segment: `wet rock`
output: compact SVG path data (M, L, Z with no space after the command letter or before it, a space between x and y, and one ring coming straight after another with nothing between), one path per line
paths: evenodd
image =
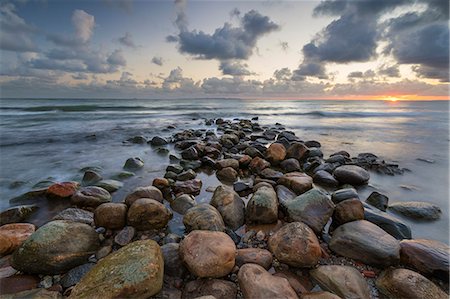
M309 149L308 158L312 158L315 157L319 158L323 158L323 153L320 148L310 147Z
M113 178L120 180L124 180L134 176L135 174L132 172L126 171L122 171L113 176ZM114 191L109 191L112 192Z
M222 231L225 229L225 225L221 215L218 210L209 204L203 203L204 204L199 204L189 209L185 214L183 218L183 223L188 231L193 230L201 230Z
M287 149L286 154L286 158L294 158L300 161L305 160L309 153L309 151L308 147L303 144L304 143L295 142Z
M366 200L366 204L367 203L375 207L380 210L385 212L388 206L388 203L389 199L387 196L375 191L373 192L372 192Z
M448 245L435 240L415 239L413 240L404 240L400 242L400 256L402 264L415 268L420 272L427 275L432 275L447 281L449 276L449 269L450 249Z
M161 137L157 136L156 136L152 138L149 143L153 146L160 146L168 144L168 141L165 139Z
M278 184L280 184L285 186L299 195L311 189L312 189L312 187L313 179L309 176L306 174L298 172L291 172L293 173L288 173L286 174L278 180Z
M321 249L317 238L312 229L302 222L292 222L282 227L270 237L268 243L269 249L279 261L294 267L311 267L317 264L321 256Z
M119 181L110 179L106 180L102 180L96 183L95 186L100 187L108 191L109 192L114 192L118 190L123 187L123 183Z
M244 154L250 156L252 158L258 157L262 158L263 156L263 155L259 150L252 146L248 146L244 151Z
M337 187L339 184L339 182L328 172L324 170L320 170L314 173L313 179L314 183L321 185L332 187Z
M1 298L8 298L7 294L11 294L9 298L13 298L22 299L27 297L14 296L15 293L20 294L24 291L34 289L38 287L39 277L30 275L14 275L9 277L0 279L0 294Z
M272 275L259 265L255 264L244 264L240 269L238 275L238 282L241 290L245 298L274 298L272 299L290 298L294 299L299 297L289 283L287 279L275 276Z
M233 168L234 170L238 170L239 168L239 161L235 159L224 159L216 162L216 167L219 169L221 169L229 167Z
M25 220L36 211L38 210L38 206L34 205L22 205L20 206L12 207L5 210L0 213L0 225L2 225L12 223L22 222Z
M273 180L276 181L283 176L283 173L275 170L271 168L266 168L260 172L260 176L264 178L265 179Z
M67 198L72 196L79 189L80 185L78 182L63 182L59 183L56 183L50 186L46 191L46 193L47 197L54 198Z
M407 217L424 220L434 220L439 219L442 213L441 209L436 205L430 203L424 202L414 202L401 202L395 203L389 206L389 210L403 215Z
M339 189L332 193L331 197L332 201L336 204L342 201L349 199L359 199L359 198L358 194L354 188L346 188L342 189Z
M126 141L130 143L139 144L143 144L147 143L147 138L146 138L143 136L135 136L133 137L126 140Z
M280 163L280 167L286 172L291 172L300 171L300 164L298 160L294 158L290 158L285 160Z
M407 239L411 238L411 228L399 219L387 213L373 209L369 209L365 208L364 211L364 219L368 221L373 223L378 226L398 240Z
M240 267L244 264L250 263L257 264L261 266L267 270L272 266L272 262L273 260L271 252L265 249L255 248L247 248L243 249L238 249L236 259L236 265Z
M204 149L204 153L205 157L211 158L213 160L219 158L220 154L221 154L220 149L218 149L214 147L210 146L206 146Z
M321 143L319 141L313 140L309 140L311 141L307 141L303 144L306 144L304 145L310 148L319 148L321 147Z
M153 186L146 186L144 187L139 187L135 189L129 194L127 195L125 199L125 203L129 206L131 206L137 199L144 198L150 198L158 201L162 203L164 199L163 198L161 191L157 188Z
M236 247L232 239L226 234L222 232L212 231L205 231L197 230L190 233L181 241L179 251L181 258L191 273L199 277L219 278L224 276L231 272L231 271L235 265Z
M270 167L270 163L267 161L259 157L254 157L256 158L253 158L249 165L249 169L254 173L258 174L264 169L268 167Z
M104 227L113 230L122 229L126 224L127 209L128 209L127 205L123 203L104 203L99 206L95 209L94 214L95 225L98 227Z
M418 273L407 269L395 269L391 268L382 272L376 281L376 285L379 291L390 298L399 298L422 299L444 299L448 298L448 295L432 282Z
M101 175L98 173L92 170L87 170L84 174L82 180L82 186L87 186L92 185L103 179Z
M231 282L226 280L216 279L198 279L187 283L184 288L182 296L183 299L197 298L206 298L225 299L236 298L237 294L237 288L235 284Z
M92 224L94 220L94 216L92 212L81 209L75 208L68 208L58 213L54 218L53 216L53 220L64 220L78 222L88 224Z
M332 215L334 210L334 205L330 199L323 193L317 189L312 189L308 191L290 201L285 204L288 216L292 221L300 221L308 225L316 234L320 234L322 230Z
M217 178L221 181L226 182L233 182L237 180L238 176L238 174L236 170L230 167L227 167L217 171L216 174Z
M180 182L176 181L173 187L174 194L178 194L182 193L196 195L200 194L201 189L202 185L202 181L198 179L193 179L195 180L191 180Z
M331 250L340 255L358 260L371 265L388 266L398 264L400 257L400 246L398 241L379 227L365 220L359 220L346 223L338 227L334 232L329 244Z
M324 265L310 271L311 276L316 280L322 289L326 290L338 295L342 298L355 298L362 299L366 298L369 299L371 298L368 284L367 283L364 278L357 269L349 266L331 265Z
M138 230L142 230L159 229L165 227L169 221L173 217L172 212L165 207L162 203L153 199L147 198L140 198L133 203L130 207L127 214L127 219L128 225L135 227Z
M253 158L248 155L243 155L239 160L239 167L242 168L247 168L251 162Z
M197 150L194 146L192 146L186 149L181 152L181 156L183 159L190 160L196 160L199 158L199 154Z
M175 198L175 200L171 201L170 204L171 208L176 212L182 215L184 215L187 211L188 210L196 205L197 205L197 203L194 196L187 194L183 194Z
M11 224L5 224L0 227L0 256L3 256L13 252L15 250L31 235L35 232L35 225L28 223L13 223Z
M114 241L116 243L121 246L125 246L125 245L129 244L134 237L136 232L135 228L131 226L126 226L115 236Z
M191 169L188 170L183 172L178 175L176 179L180 181L185 181L194 179L197 175L196 172Z
M68 288L77 284L86 273L87 273L96 265L93 263L87 263L82 265L81 265L71 269L63 276L61 280L61 284L64 288Z
M233 134L223 134L220 139L221 144L225 147L228 148L230 148L239 143L239 138L237 135Z
M180 258L179 253L179 243L169 243L161 246L161 250L164 258L164 275L175 277L183 277L187 270L183 264Z
M365 184L369 181L370 177L369 173L364 169L361 167L354 165L344 165L337 168L336 168L333 174L336 179L342 184L361 185Z
M186 160L181 160L180 163L184 170L192 169L194 170L200 168L202 166L202 162L198 160L194 160L190 161Z
M171 164L167 166L166 169L167 172L174 172L176 174L181 174L179 173L183 172L183 167L181 165L175 164Z
M337 225L341 225L345 223L357 220L364 220L364 209L363 205L360 200L356 199L348 199L341 202L336 205L333 214L333 223L336 223Z
M79 190L74 194L72 195L71 199L71 203L78 206L83 207L96 207L103 203L110 202L112 198L110 193L106 190L100 187L92 186L87 186L89 187L84 187Z
M276 188L277 197L279 202L279 208L284 212L282 213L287 213L287 203L293 200L293 199L298 196L292 191L288 188L282 185L277 185Z
M263 187L258 188L249 201L246 208L246 215L247 221L251 222L260 223L275 223L278 219L278 202L276 194L272 187L267 187L263 186Z
M234 183L233 186L234 191L239 192L241 192L249 190L253 187L253 184L251 182L247 182L239 181Z
M216 208L222 216L225 225L232 229L232 230L236 230L244 224L245 218L245 205L243 201L237 193L230 188L221 185L216 188L212 197L210 204Z
M159 189L159 190L163 190L169 187L170 187L169 181L167 179L163 178L155 178L152 183L152 187L153 186Z
M174 182L177 178L177 174L173 172L169 171L165 173L164 178L168 180L174 180Z
M131 158L127 159L123 167L125 170L129 170L132 171L137 170L143 167L144 166L144 162L141 158L137 157L133 157L135 158Z
M277 165L286 158L286 149L283 144L277 143L272 143L268 148L265 154L266 159L273 165Z
M59 220L48 222L34 233L14 252L12 262L13 267L26 273L53 274L59 274L86 262L89 256L95 252L99 245L98 235L93 228L86 224ZM76 240L74 243L74 236L76 236Z
M97 263L81 280L72 291L71 297L76 298L147 298L156 294L161 290L163 283L163 278L164 262L161 250L158 244L152 240L143 240L134 242L109 255Z

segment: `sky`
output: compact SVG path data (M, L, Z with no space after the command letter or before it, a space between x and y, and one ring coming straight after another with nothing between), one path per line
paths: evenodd
M449 100L449 2L445 0L355 0L297 1L266 0L262 1L120 0L26 0L9 1L0 0L0 96L5 98L227 98L278 99L445 100Z

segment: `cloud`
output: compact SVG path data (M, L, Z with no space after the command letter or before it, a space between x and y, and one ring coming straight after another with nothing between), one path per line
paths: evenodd
M193 79L189 78L183 76L183 71L181 67L176 67L178 68L173 69L165 79L162 83L162 90L169 92L174 91L189 92L189 93L197 91L199 87L197 82L196 84Z
M221 70L223 74L223 75L240 76L245 76L253 74L253 73L248 70L248 66L247 64L243 64L239 62L235 61L223 61L220 63L219 70Z
M347 77L350 78L363 78L363 72L359 71L357 71L349 73Z
M400 77L400 73L398 65L393 65L391 66L387 65L383 65L378 69L377 73L380 75L390 77Z
M288 68L283 68L281 69L275 70L273 76L276 80L280 81L284 81L288 80L292 77L292 73L290 69Z
M117 48L107 59L107 61L110 65L115 66L126 66L126 60L123 55L123 53L121 50L117 50Z
M58 34L50 34L46 37L56 45L73 47L74 46L81 46L88 43L93 35L93 31L95 26L95 17L82 10L77 10L73 11L72 18L72 23L75 32L73 36L69 36Z
M289 49L289 45L288 42L282 41L280 41L279 45L284 52L285 52Z
M120 43L125 46L128 47L135 49L138 47L134 41L133 38L132 34L128 32L126 32L124 36L118 38L119 43Z
M72 75L72 78L75 80L88 80L89 78L89 76L87 74L83 73L77 73L79 74Z
M162 57L154 56L151 60L151 62L159 66L162 66L164 62Z
M310 61L304 61L299 67L299 68L293 71L293 75L292 79L295 81L300 81L305 80L305 77L316 77L320 79L328 79L328 75L326 73L325 64L321 62L316 62L312 60L308 60Z

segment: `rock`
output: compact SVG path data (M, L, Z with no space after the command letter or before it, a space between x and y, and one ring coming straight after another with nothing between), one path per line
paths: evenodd
M180 174L184 170L182 166L177 164L171 164L167 166L166 169L167 172L174 172L176 174Z
M225 168L230 167L236 170L240 169L239 168L239 161L235 159L224 159L216 162L216 166L218 169L222 169Z
M168 180L173 180L173 181L177 180L177 176L178 176L176 173L169 171L165 173L164 178Z
M82 207L96 207L103 203L110 202L112 198L110 193L106 190L100 187L92 186L84 187L79 190L74 194L72 195L71 200L72 204Z
M363 299L365 298L369 299L371 298L368 284L367 283L364 278L357 269L349 266L331 265L323 265L309 272L314 280L316 280L322 289L336 294L342 298L354 298Z
M190 160L196 160L199 158L199 154L195 146L192 146L186 149L181 152L181 156L183 159Z
M5 210L0 213L0 225L2 225L12 223L22 222L25 220L39 208L38 206L34 205L22 205L20 206L12 207Z
M271 168L266 168L260 172L260 175L262 178L271 180L276 181L283 176L283 173L275 170Z
M268 243L269 249L279 261L294 267L311 267L317 264L321 256L321 248L318 240L312 229L302 222L293 222L283 226L270 237Z
M229 274L235 265L236 247L231 238L226 233L215 231L203 231L197 230L190 233L181 241L179 250L181 258L191 273L199 277L206 278L218 278Z
M344 165L336 168L333 174L336 179L342 184L361 185L365 184L369 181L370 177L369 173L364 169L358 166L354 165Z
M357 220L364 220L364 209L363 205L360 200L356 199L348 199L341 202L336 205L333 214L333 220L337 225L341 225L345 223Z
M84 174L81 182L82 186L87 186L92 185L103 179L101 175L98 173L92 170L86 170Z
M185 226L187 231L194 230L201 230L222 231L225 229L225 225L221 215L218 210L209 204L203 203L204 204L199 204L189 209L185 214L183 218L183 223Z
M200 194L201 189L202 185L202 181L198 179L193 179L195 180L190 180L182 182L175 182L174 187L173 185L173 190L175 194L179 194L182 193L196 195Z
M128 209L127 218L128 225L132 226L138 230L144 230L157 229L164 228L172 217L172 212L166 208L163 204L156 200L148 198L140 198L133 203Z
M183 194L175 198L175 200L171 201L170 204L171 208L176 212L182 215L184 215L187 211L188 210L196 205L197 205L197 203L194 196L187 194Z
M343 189L339 189L332 193L331 197L332 201L336 204L342 201L349 199L359 199L359 198L358 194L354 188L347 188Z
M388 203L389 199L387 196L375 191L373 192L372 192L366 200L367 203L379 209L380 210L385 212L388 206Z
M135 228L131 226L126 226L116 235L114 239L115 243L119 244L120 246L124 246L130 243L134 237L136 232Z
M210 203L213 206L218 210L221 215L226 226L230 227L233 231L236 230L244 224L245 220L245 205L243 201L237 193L230 188L220 185L215 190Z
M104 203L97 207L94 212L95 225L98 227L104 227L113 230L122 229L126 224L127 209L128 209L127 205L123 203Z
M235 192L241 192L250 190L253 187L251 182L247 182L240 181L233 183L233 188Z
M368 221L373 223L378 226L398 240L407 239L411 239L411 229L405 223L391 215L387 213L373 209L364 209L364 219Z
M447 281L449 276L449 267L450 249L448 245L435 240L415 239L413 240L404 240L400 242L400 256L402 264L416 269L420 272L427 275L432 275Z
M195 169L193 170L200 168L202 166L202 162L198 160L194 160L190 161L186 160L181 160L180 163L181 166L183 166L183 169L186 170L191 169Z
M314 173L313 179L314 183L325 186L333 187L337 187L339 184L339 182L328 172L324 170L320 170Z
M279 202L279 207L283 210L281 211L286 212L287 206L286 208L287 203L294 199L294 198L298 196L292 191L288 188L282 185L277 185L276 188L277 197Z
M317 189L312 189L308 191L290 201L285 204L289 219L296 221L300 221L308 225L316 234L320 235L322 230L332 215L334 210L334 204L326 195Z
M281 168L286 172L293 172L300 171L300 164L298 160L294 158L290 158L285 160L280 163Z
M130 143L139 144L143 144L147 143L147 138L146 138L143 136L135 136L133 137L126 140L126 141Z
M258 298L284 299L285 298L293 299L298 297L296 293L289 283L287 279L275 276L272 275L259 265L255 264L244 264L240 269L238 275L238 282L244 297L249 299Z
M108 191L109 192L114 192L118 190L123 187L123 183L119 181L110 179L108 180L102 180L96 183L95 186L100 187Z
M144 162L141 158L137 157L133 157L135 158L131 158L127 159L123 167L126 170L134 171L140 169L144 166Z
M21 299L25 298L42 299L61 299L63 298L60 293L59 291L51 291L46 289L38 288L34 288L36 289L32 289L8 295L2 296L0 297L3 299Z
M10 224L5 224L0 227L0 256L3 256L7 254L11 253L19 247L29 236L33 234L35 230L35 226L33 224L25 223L14 223Z
M321 291L319 292L308 293L303 295L302 294L302 299L340 299L342 298L332 293L323 291Z
M78 182L64 182L60 183L56 183L48 187L46 191L46 193L47 197L54 198L67 198L72 196L79 189L80 185Z
M389 210L403 215L408 217L425 220L434 220L439 219L442 213L441 209L436 205L430 203L424 202L399 202L393 204L389 206Z
M180 181L185 181L194 179L197 175L195 171L191 169L188 170L183 172L179 174L178 174L176 179Z
M169 181L165 178L155 178L152 183L152 187L153 186L159 189L159 190L163 190L169 187L170 187Z
M183 264L180 258L179 253L179 243L169 243L161 246L161 250L164 258L164 275L175 277L183 277L187 270Z
M255 248L246 248L244 249L238 249L236 259L236 265L240 267L244 264L250 263L257 264L268 270L272 265L273 258L272 257L272 253L265 249Z
M278 143L272 143L268 148L265 154L266 159L273 165L277 165L286 158L286 149L282 144Z
M396 269L390 268L381 273L376 281L376 285L379 291L390 298L399 298L422 299L447 299L448 295L432 282L418 273L407 269Z
M78 222L88 224L92 224L94 220L94 215L92 212L77 208L68 208L58 213L55 217L54 215L53 220L64 220Z
M162 289L163 281L164 262L161 250L158 244L152 240L143 240L134 242L109 255L97 263L81 280L73 289L70 298L147 298L156 294Z
M34 233L14 252L12 262L13 267L21 271L28 273L51 274L56 274L63 273L72 268L86 262L89 256L95 252L99 245L98 235L93 228L86 224L61 220L55 220L46 224L41 227Z
M153 186L146 186L144 187L139 187L135 189L131 193L127 195L125 199L125 203L129 206L131 206L137 199L144 198L148 198L156 200L162 203L164 199L162 194L160 190L157 188Z
M259 150L252 146L249 146L244 150L244 154L251 157L252 158L258 157L262 158L263 156L263 155Z
M278 219L278 202L276 194L272 187L267 187L263 186L263 187L258 188L249 201L246 208L246 215L247 221L257 223L275 223Z
M334 232L329 244L331 250L340 255L358 260L371 265L388 266L398 264L400 257L400 247L399 242L380 228L370 222L363 220L359 220L346 223L338 227Z
M303 144L304 143L295 142L287 149L286 153L286 157L289 158L294 158L300 161L305 160L309 153L309 151L308 147Z
M247 168L251 162L252 161L252 157L249 156L244 154L239 160L239 167L242 168Z
M237 294L237 286L232 282L226 280L216 279L199 279L197 280L191 281L186 284L183 290L182 298L185 299L195 298L197 299L201 298L208 299L225 299L236 298Z
M87 263L82 265L81 265L71 269L63 276L61 280L61 284L64 288L68 288L77 284L86 273L87 273L96 265L93 263Z
M18 293L23 291L37 288L39 281L39 277L30 275L14 275L9 277L0 279L0 296L2 299L6 297L7 298L6 294L13 294ZM18 298L26 298L24 297L15 297Z
M313 179L309 176L306 174L298 172L291 172L293 173L288 173L286 174L278 180L278 184L280 184L285 186L299 195L311 189L312 189L312 187Z
M230 167L227 167L217 171L216 174L217 178L222 181L227 182L234 182L237 180L238 176L238 174L236 170Z
M168 144L167 140L161 137L157 136L156 136L152 138L149 143L153 146L160 146Z
M323 158L323 153L320 148L310 147L309 148L310 152L309 150L308 158L318 157L319 158Z
M113 178L120 180L124 180L134 176L136 175L132 172L126 171L120 171L120 172L114 175ZM112 192L114 191L109 191ZM108 179L107 181L109 181Z
M259 157L254 157L256 158L253 158L248 167L249 167L250 171L251 171L254 173L258 174L264 169L268 167L270 167L270 163L267 161Z

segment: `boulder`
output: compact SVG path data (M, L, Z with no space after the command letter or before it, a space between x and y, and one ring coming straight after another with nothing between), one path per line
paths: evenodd
M167 172L174 172L172 173L178 174L182 173L184 169L183 168L181 165L175 164L171 164L167 166L166 169Z
M389 210L407 217L424 220L434 220L439 219L442 213L441 209L436 205L430 203L424 202L398 202L389 206Z
M362 185L367 183L369 181L370 177L369 172L364 169L361 167L354 165L345 165L337 167L333 173L334 177L338 180L340 184Z
M389 199L387 196L375 191L373 192L372 192L366 200L366 204L367 203L375 207L380 210L385 212L388 206L388 203Z
M110 193L106 190L100 187L92 186L87 186L89 187L84 187L79 190L74 194L72 195L71 200L72 204L82 207L96 207L103 203L110 202L112 198Z
M239 162L238 160L229 158L230 159L225 159L217 161L216 164L217 169L221 169L229 167L234 168L232 169L238 170L239 168Z
M339 184L339 182L328 172L324 170L320 170L314 173L313 179L314 183L325 186L332 187L337 187Z
M111 193L116 191L123 187L124 184L122 182L115 180L111 179L107 179L109 180L102 180L96 183L95 182L95 186L102 188L106 190Z
M96 227L104 227L113 230L122 229L126 224L127 209L128 209L127 205L123 203L104 203L97 207L94 212L94 219Z
M230 167L226 167L226 168L221 169L216 172L216 175L219 180L225 182L234 182L237 180L238 176L238 174L236 170Z
M160 146L168 144L168 141L165 139L159 136L156 136L152 138L149 142L152 146Z
M218 210L209 204L203 203L204 204L199 204L189 209L185 214L183 218L183 223L185 226L187 231L194 230L224 231L225 225L222 217Z
M173 199L175 200L170 201L170 205L173 210L178 213L182 215L184 215L187 211L188 210L196 205L197 205L197 203L194 196L187 194L183 194Z
M15 250L30 236L35 232L35 225L28 223L13 223L11 224L5 224L0 227L0 256L3 256L13 252Z
M101 175L95 171L91 170L88 170L84 173L81 184L83 186L87 186L92 185L98 182L103 179Z
M292 191L288 188L282 185L277 185L276 188L277 197L279 202L279 208L284 212L282 213L286 213L287 207L287 203L291 201L298 196Z
M39 207L35 205L22 205L20 206L12 207L5 210L0 213L0 225L4 225L5 224L22 222L24 221L37 210L38 210Z
M158 229L162 228L166 226L173 215L171 211L166 208L162 203L153 199L147 198L140 198L133 203L128 210L127 217L128 225L132 226L138 230L143 230Z
M175 277L183 277L187 272L187 270L183 264L179 254L179 243L169 243L162 246L161 247L162 252L164 260L164 275Z
M179 182L179 181L175 182L175 183L173 187L173 192L176 194L183 194L181 193L187 194L191 194L195 196L199 194L201 190L202 186L202 181L198 179L192 179L194 180L183 181Z
M286 174L278 180L278 184L284 185L285 186L296 193L298 195L299 195L311 189L312 189L312 187L313 179L309 176L306 174L298 172L291 172L293 173L288 173Z
M349 266L331 265L322 265L315 269L310 271L310 274L313 279L318 282L319 286L324 290L329 291L343 298L367 299L371 298L368 284L364 278L357 269Z
M237 193L233 189L220 185L215 190L211 199L210 204L216 208L222 216L225 225L232 229L232 230L236 230L244 224L245 218L245 205L243 201Z
M357 191L353 188L346 188L342 189L339 189L332 193L331 197L332 201L336 204L342 201L349 199L359 199L359 197Z
M156 294L162 289L163 281L164 262L161 250L158 244L152 240L135 241L102 259L89 271L73 289L70 296L72 298L148 298Z
M131 158L127 159L123 167L126 170L135 171L143 167L144 166L144 162L141 158L137 157L133 157L135 158Z
M176 179L180 181L185 181L194 179L197 175L195 171L191 169L189 169L177 175Z
M137 199L144 198L150 198L158 201L162 203L164 199L163 198L162 192L157 188L153 186L146 186L144 187L138 187L131 192L131 193L127 195L125 199L125 203L129 206L131 206Z
M279 171L277 171L271 168L266 168L260 172L260 176L265 179L276 181L283 176L283 173Z
M265 249L255 248L246 248L242 249L238 249L236 259L236 265L240 267L244 264L250 263L257 264L261 266L267 270L272 266L272 262L273 260L271 252Z
M247 221L251 222L267 224L276 222L278 219L278 202L276 194L273 188L264 186L259 188L258 188L249 201L246 208L246 215Z
M332 218L333 218L333 222L339 225L349 222L357 220L364 220L364 209L363 205L360 200L356 199L347 199L337 204L335 207Z
M68 208L58 213L55 217L54 215L53 220L64 220L78 222L88 224L92 224L94 220L94 216L92 212L77 208Z
M340 255L358 260L370 265L387 266L398 264L400 257L400 246L398 241L379 227L365 220L359 220L346 223L338 227L334 232L329 244L331 250Z
M196 160L199 158L199 154L195 146L192 146L186 149L181 152L181 156L183 159L190 160Z
M72 196L80 187L80 184L77 182L63 182L59 183L56 183L50 186L46 189L46 193L47 197L54 198L68 198Z
M285 160L280 163L280 167L286 172L293 172L300 171L300 164L298 160L294 158L290 158Z
M93 263L87 263L82 265L81 265L71 269L62 277L61 282L62 287L67 288L68 288L77 284L86 273L87 273L96 265Z
M420 274L407 269L397 269L391 268L381 272L376 281L376 285L379 291L390 298L428 299L447 299L448 295L432 282Z
M311 267L317 264L321 255L321 248L318 240L312 229L302 222L293 222L283 226L270 237L268 243L269 249L279 261L294 267Z
M191 281L186 284L183 290L182 299L203 298L207 299L210 298L221 299L225 299L236 298L237 294L237 286L233 282L225 280L217 279L200 279Z
M289 158L294 158L298 160L299 161L306 159L309 153L309 149L305 144L297 142L295 142L287 149L286 153L286 157Z
M277 165L286 158L286 149L282 144L278 143L272 143L268 148L266 151L265 156L268 161L273 165Z
M26 298L41 299L61 299L63 298L59 291L51 291L46 289L40 288L34 288L36 289L31 289L7 295L1 296L2 299L22 299Z
M342 298L332 293L324 291L320 291L318 292L308 293L303 295L302 298L303 299L340 299Z
M376 209L370 209L364 208L364 219L368 221L373 223L378 226L398 240L407 239L411 239L411 230L408 225L403 222L397 218L389 214Z
M249 167L250 171L251 171L254 173L258 174L263 170L268 167L270 167L270 163L267 161L259 157L254 157L256 158L253 158L248 167Z
M322 230L332 215L334 210L334 204L324 193L317 189L311 189L290 201L285 204L286 206L287 214L290 220L303 222L309 226L315 233L320 235Z
M50 275L63 273L74 267L85 263L90 255L96 252L99 245L99 239L97 234L93 228L87 224L60 220L54 220L42 226L25 241L13 254L12 263L13 267L25 273L52 274Z
M134 237L136 232L135 228L131 226L126 226L121 230L120 230L114 238L114 242L121 246L124 246L130 243Z
M275 276L272 275L259 265L255 264L245 264L239 269L238 278L238 283L245 299L261 298L282 299L288 298L291 299L299 298L296 293L289 283L287 279Z
M196 230L191 232L181 241L179 249L180 256L182 260L186 265L189 271L196 276L204 278L219 278L229 274L235 265L236 247L232 239L226 233L215 231Z

